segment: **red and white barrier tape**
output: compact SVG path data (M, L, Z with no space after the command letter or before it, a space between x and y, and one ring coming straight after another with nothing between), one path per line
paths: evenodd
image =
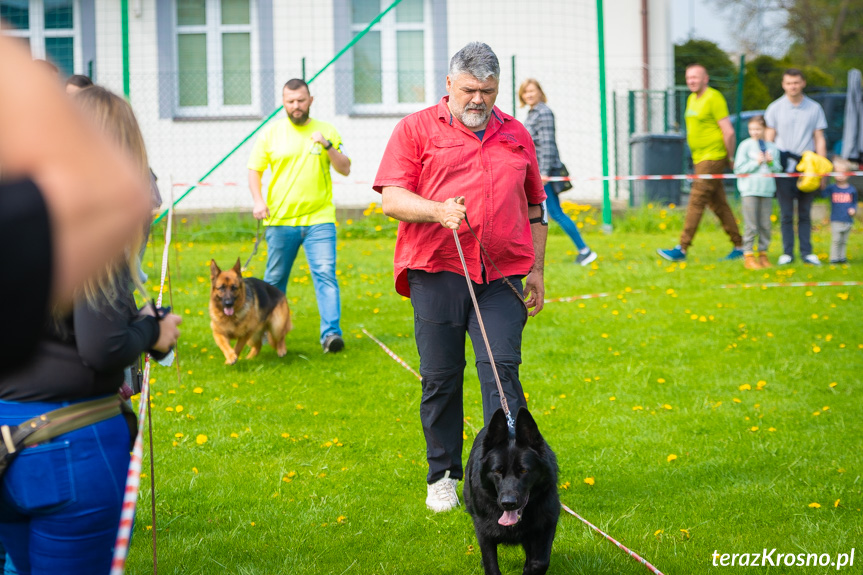
M576 177L557 177L543 178L543 181L557 182L562 181L622 181L645 180L649 181L664 180L730 179L757 178L761 177L772 178L795 178L803 176L817 176L821 177L836 176L863 176L863 171L852 171L850 172L834 172L813 174L800 172L788 173L765 173L727 174L687 174L653 175L610 176Z
M579 515L561 502L561 507L566 511L581 521L601 535L609 541L628 554L634 559L641 563L649 570L656 575L663 575L657 568L636 553L632 551L622 544Z
M572 182L587 181L656 181L667 180L728 179L758 178L762 177L771 178L796 178L802 176L817 176L821 177L836 176L863 176L863 171L852 171L848 172L832 172L820 174L812 174L799 172L789 173L714 174L678 174L654 175L604 176L576 176L543 178L543 182L557 182L568 181ZM224 181L226 182L176 182L171 185L175 187L229 187L246 186L247 182ZM339 179L333 180L333 184L344 184L373 185L373 181L357 180L348 181Z
M859 281L833 281L829 282L796 282L778 283L746 284L722 284L719 289L746 288L761 288L784 287L823 287L846 286L862 286L863 282Z
M151 357L146 355L141 392L139 397L138 420L138 430L129 464L120 521L114 551L110 575L123 575L129 547L140 483L140 478L142 465L143 443L142 435L146 418L146 409L149 402L149 375L151 364ZM169 215L166 228L166 236L163 255L159 293L157 299L157 307L161 307L163 292L167 275L169 250L171 242L172 226L173 218Z
M563 297L543 300L545 304L552 303L563 303L581 300L599 298L607 297L615 295L614 293L606 292L582 295ZM641 290L634 290L625 293L635 294L636 293L641 293Z
M364 328L361 330L371 339L375 342L393 359L403 367L412 373L415 377L421 381L422 377L409 365L379 340Z

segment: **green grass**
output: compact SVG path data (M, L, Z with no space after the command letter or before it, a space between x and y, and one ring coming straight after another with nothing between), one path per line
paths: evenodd
M721 288L725 284L801 281L853 281L863 279L863 234L854 229L849 254L861 264L745 271L741 264L716 261L731 248L712 216L706 216L686 266L660 261L654 249L676 244L681 216L645 209L621 217L618 232L608 236L596 231L597 214L584 215L586 239L601 258L592 269L573 265L574 247L552 223L545 274L548 299L606 292L608 297L549 304L525 329L521 376L530 406L560 462L561 500L667 574L713 573L711 553L753 553L776 547L778 553L849 553L863 536L863 419L860 412L863 389L863 287ZM411 304L393 291L391 265L395 225L379 215L340 225L339 264L346 351L323 356L318 343L318 315L307 265L300 255L288 291L295 324L284 359L267 346L258 358L227 367L213 341L207 315L210 257L223 266L250 255L255 228L251 218L224 217L204 224L177 224L172 260L173 306L184 316L177 368L153 368L153 407L160 573L306 574L483 573L470 519L463 510L435 516L424 508L425 449L419 419L420 382L361 333L364 327L417 370ZM648 571L571 516L561 514L549 574L640 574ZM151 570L149 477L143 481L129 563L131 574ZM471 366L466 372L466 453L483 418L476 376ZM500 554L503 573L521 573L523 555L511 547ZM161 256L160 239L145 257L154 278ZM814 243L821 255L829 245L829 226L814 232ZM733 567L732 573L786 573L789 568ZM264 275L264 245L250 267L256 278ZM777 226L771 258L775 261L780 240ZM857 548L855 570L863 561L863 549Z

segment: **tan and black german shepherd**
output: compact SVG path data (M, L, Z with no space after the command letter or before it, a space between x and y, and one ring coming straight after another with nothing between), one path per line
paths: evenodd
M252 359L260 352L264 333L268 334L270 343L281 358L286 354L285 337L292 328L290 311L284 294L277 288L259 279L242 277L239 257L233 268L222 271L213 259L210 264L211 278L211 290L209 306L212 332L216 343L223 353L228 365L233 365L248 342L251 348L245 359ZM230 342L236 338L236 344L232 347Z

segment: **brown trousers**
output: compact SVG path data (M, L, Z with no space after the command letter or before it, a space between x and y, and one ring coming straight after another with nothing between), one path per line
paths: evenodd
M728 203L723 183L721 179L697 179L692 182L689 200L686 212L684 226L680 241L681 248L685 250L691 245L704 211L708 207L714 212L720 221L724 230L731 240L733 246L738 247L742 245L742 238L739 232L738 224ZM705 160L694 165L696 174L722 174L728 165L727 159L722 160Z

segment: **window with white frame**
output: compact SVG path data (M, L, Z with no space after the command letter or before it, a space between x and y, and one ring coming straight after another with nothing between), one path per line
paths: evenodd
M80 56L80 18L77 0L0 0L0 16L11 29L4 30L4 34L22 39L28 44L32 58L49 60L59 67L62 75L67 76L82 68L82 60Z
M387 14L352 47L352 113L408 113L416 110L423 105L433 103L434 95L433 35L431 31L432 11L431 0L404 0ZM350 25L352 38L358 34L390 4L390 0L350 0Z
M175 63L175 116L184 117L237 116L260 114L259 87L254 70L258 69L258 52L256 18L256 2L252 0L176 0L174 17Z

